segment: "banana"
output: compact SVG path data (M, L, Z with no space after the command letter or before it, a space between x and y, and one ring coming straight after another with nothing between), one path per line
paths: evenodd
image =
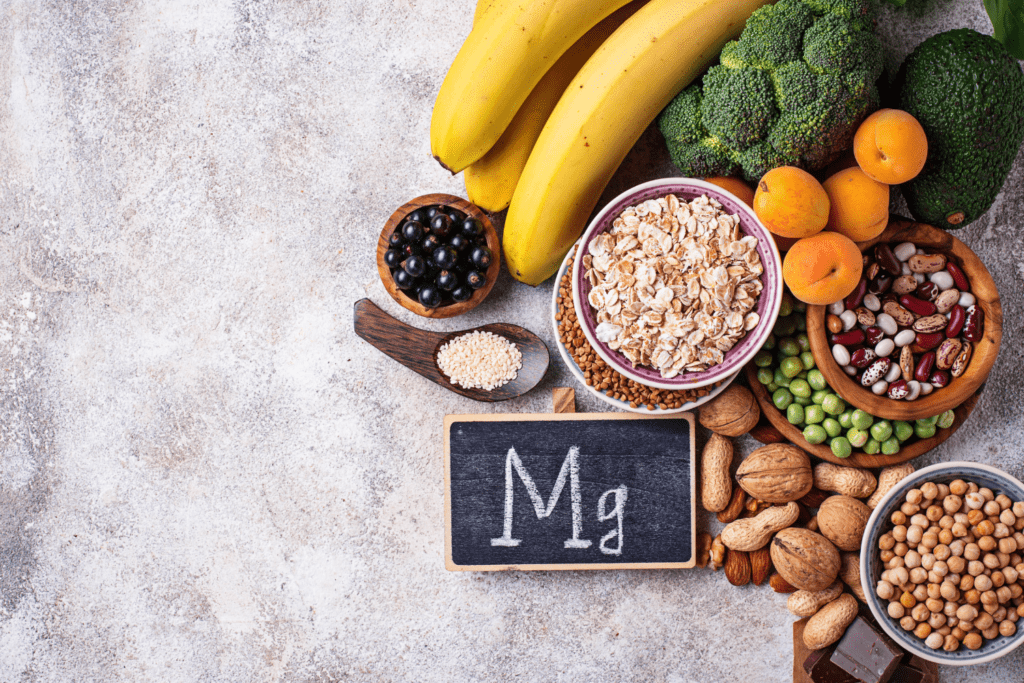
M725 43L739 35L752 11L772 0L652 0L629 19L603 44L570 84L542 130L516 188L505 223L503 249L510 274L526 284L537 285L555 273L564 254L583 231L585 224L614 172L645 129L676 94L714 62Z
M475 27L480 22L482 17L486 14L492 11L500 12L509 2L506 0L478 0L475 10L473 22Z
M464 178L469 200L487 211L496 212L508 208L517 183L533 147L544 125L566 88L581 68L601 45L625 20L639 9L647 0L636 0L608 16L577 41L548 71L529 95L494 146L481 158L465 169ZM483 5L496 0L479 0Z
M630 0L506 0L500 12L485 11L467 38L441 86L433 111L430 136L432 155L452 173L458 173L483 156L497 141L529 94L549 68L581 37L602 19L626 4Z

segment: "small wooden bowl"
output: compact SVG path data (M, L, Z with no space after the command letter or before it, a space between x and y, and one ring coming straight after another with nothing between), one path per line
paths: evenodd
M475 205L457 196L438 193L418 197L404 204L391 215L381 233L377 248L377 264L379 275L388 294L403 307L423 317L439 319L453 317L468 312L477 306L488 296L496 281L500 268L500 241L493 225L485 213ZM485 274L486 283L482 288L475 290L469 300L462 302L451 302L435 308L428 308L398 288L384 259L384 255L389 247L389 238L394 231L399 228L406 216L415 210L434 205L441 205L456 209L479 220L484 227L487 246L491 250L493 257L492 262Z
M961 267L971 283L971 291L984 313L984 337L974 344L973 354L966 371L948 385L914 401L893 400L885 396L877 396L851 379L834 360L828 340L825 322L826 306L809 306L806 313L807 333L816 364L828 383L846 402L879 418L910 421L932 417L962 404L978 391L987 378L997 357L1002 335L1002 310L996 285L981 260L962 242L950 233L931 226L895 218L877 238L857 244L862 252L880 242L898 243L910 241L926 249L942 252Z
M965 422L976 405L983 387L981 387L954 410L955 416L953 424L948 428L936 430L936 435L930 438L914 441L903 447L894 455L875 454L871 455L855 450L849 458L838 458L832 452L829 446L822 444L811 444L804 439L802 431L788 421L785 415L775 407L770 396L765 388L757 379L757 367L751 362L745 369L747 381L761 409L762 414L783 437L810 454L822 460L841 465L863 468L880 468L902 463L924 454L945 441Z

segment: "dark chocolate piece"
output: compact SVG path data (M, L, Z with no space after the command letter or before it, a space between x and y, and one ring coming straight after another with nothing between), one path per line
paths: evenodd
M930 675L908 664L898 666L889 679L888 683L933 683Z
M803 668L813 683L860 683L857 679L831 662L830 658L835 646L820 650L812 651L804 663Z
M904 651L862 617L858 617L847 629L830 658L831 662L863 683L887 683L899 667Z

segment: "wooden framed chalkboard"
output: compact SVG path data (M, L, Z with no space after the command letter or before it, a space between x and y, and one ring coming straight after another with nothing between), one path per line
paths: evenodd
M563 414L448 415L445 419L445 568L454 571L685 568L695 566L695 438L693 415Z

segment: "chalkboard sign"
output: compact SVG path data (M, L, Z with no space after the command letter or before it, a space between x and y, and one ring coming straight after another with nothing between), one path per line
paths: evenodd
M446 568L450 570L685 568L694 566L694 427L692 414L649 417L630 414L519 414L446 416L445 422L445 475Z

